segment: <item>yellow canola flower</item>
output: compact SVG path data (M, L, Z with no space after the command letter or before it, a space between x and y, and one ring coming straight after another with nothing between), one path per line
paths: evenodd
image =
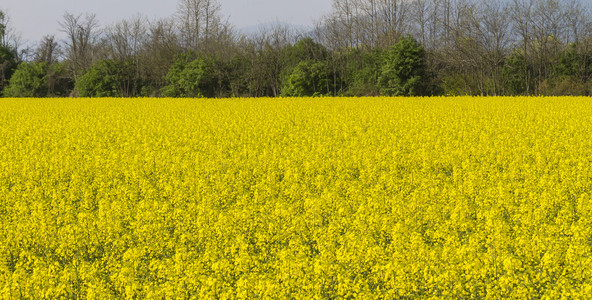
M586 97L454 97L448 98L189 99L0 99L0 299L288 299L509 298L582 299L592 294L592 101Z

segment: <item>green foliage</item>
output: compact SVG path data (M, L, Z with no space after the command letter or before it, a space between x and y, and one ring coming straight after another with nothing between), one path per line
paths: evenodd
M5 23L6 19L6 16L4 12L0 10L0 42L3 42L5 38L6 32L6 27Z
M331 89L328 87L329 83L328 69L326 64L319 61L307 60L301 62L294 68L292 72L287 78L284 84L282 91L282 96L293 96L297 97L310 96L320 96L329 94Z
M441 87L443 91L443 95L448 96L459 96L468 94L467 84L465 80L461 74L450 74L441 78Z
M531 66L527 63L523 52L517 50L512 53L508 58L502 70L502 75L504 79L506 88L506 93L513 95L523 95L527 93L527 84L529 79L529 75L532 71Z
M8 85L3 94L8 97L40 97L67 96L72 87L72 83L71 79L67 77L63 64L53 64L49 65L43 62L39 63L32 62L30 63L21 63L11 78Z
M17 66L17 55L16 50L6 46L6 25L7 21L5 13L0 9L0 93L4 90L7 85Z
M571 44L564 49L560 54L557 65L556 63L554 73L558 78L569 77L569 76L578 78L582 81L586 81L592 78L592 52L579 50L576 44Z
M138 95L142 87L139 79L136 74L136 67L135 63L131 61L125 62L113 60L103 60L93 65L76 83L76 90L79 96L86 97L122 97L133 96Z
M405 37L390 49L385 52L384 59L384 63L378 79L378 85L382 94L392 96L416 96L428 94L427 88L426 55L424 48L416 41L410 37Z
M346 74L347 72L348 84L347 95L352 96L375 96L379 94L378 83L378 79L382 69L383 57L383 51L380 49L375 49L369 52L357 54L358 53L353 53L353 55L358 55L363 58L359 61L353 60L347 67Z
M553 75L542 82L540 90L546 95L553 95L557 96L570 95L583 95L587 96L591 94L592 90L589 84L592 78L592 53L583 49L580 49L577 44L571 44L562 50L556 63L553 70Z
M575 76L563 76L563 77L545 81L541 84L544 95L561 96L579 95L588 96L592 95L592 88L588 82L583 82Z
M10 97L43 97L47 96L48 92L47 71L48 67L46 63L21 63L11 78L8 87L4 90L4 95Z
M297 64L302 61L309 60L317 60L321 61L326 59L328 56L328 52L326 48L322 45L318 43L314 42L312 38L308 37L300 40L295 44L289 48L289 54L290 58L293 63Z
M332 75L327 64L328 52L324 46L316 42L311 38L303 38L291 47L285 48L289 62L284 71L286 75L282 85L281 96L294 96L298 97L309 96L320 96L330 94L333 87L330 78Z
M16 54L15 51L7 47L0 46L0 92L5 88L14 72L17 66Z
M99 62L93 66L76 82L76 86L75 88L80 96L85 97L113 97L117 96L118 77L116 68L117 62L110 60L105 60Z
M247 56L243 54L239 55L235 55L229 62L225 64L224 69L224 81L228 83L228 95L235 97L249 95L249 85L250 83L249 76L252 67L251 62Z
M190 61L185 55L176 61L171 68L165 78L168 85L163 88L162 95L169 97L214 97L216 81L214 62L210 59L198 57Z

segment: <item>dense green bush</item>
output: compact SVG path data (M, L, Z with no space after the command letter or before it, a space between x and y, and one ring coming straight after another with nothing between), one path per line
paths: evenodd
M347 65L344 77L347 84L347 90L346 95L351 96L376 96L380 94L378 87L378 78L381 72L383 63L383 51L380 49L375 49L366 53L358 53L361 51L351 51L348 56L357 56L361 58L357 60L351 59L349 64Z
M8 87L4 90L4 95L10 97L42 97L67 96L72 88L73 84L72 80L66 75L63 64L52 64L31 62L29 63L21 63L11 78Z
M21 63L11 78L8 87L4 90L4 95L10 97L43 97L48 94L47 71L47 65L44 63Z
M307 60L299 63L293 70L286 80L282 92L282 96L294 96L298 97L307 96L317 96L328 95L331 91L329 84L329 78L326 64L319 61Z
M131 97L139 95L142 88L141 81L137 75L137 69L136 64L132 61L125 62L114 60L102 60L92 66L76 83L76 90L79 96L86 97Z
M382 94L392 96L419 96L429 94L427 83L428 83L426 68L426 54L424 48L417 41L410 37L407 37L402 39L396 44L385 52L383 66L378 79L378 85Z
M172 66L165 78L168 85L163 88L162 95L169 97L213 97L215 92L216 80L214 64L212 60L200 57L190 60L186 57L181 57Z
M17 66L16 55L15 51L7 47L0 46L0 93L6 87L9 81Z

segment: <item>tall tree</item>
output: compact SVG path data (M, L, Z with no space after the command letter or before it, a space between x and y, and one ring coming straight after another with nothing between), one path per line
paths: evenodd
M9 81L17 66L18 58L18 54L16 48L9 41L9 37L10 27L8 18L3 11L0 10L0 92L2 92L8 84L8 80Z
M139 57L140 63L138 67L142 76L146 82L144 89L143 94L147 96L152 96L159 95L160 89L166 85L165 77L181 50L179 38L173 19L158 19L148 22L145 41L140 51Z
M60 47L58 41L56 41L55 36L51 35L47 35L43 37L41 42L37 48L35 52L35 62L43 62L49 65L55 63L59 60L60 52Z
M293 43L296 38L296 33L287 26L283 24L274 24L260 29L260 32L253 36L250 44L251 72L250 77L251 85L250 89L253 96L271 96L275 97L280 95L283 83L286 75L285 70L289 62L289 52L285 50Z
M100 33L98 20L94 14L78 15L76 16L67 12L63 15L63 19L60 23L61 29L66 35L65 48L65 53L68 60L72 77L76 80L88 69L92 66L97 59L96 44Z
M210 52L220 50L212 46L228 35L228 30L230 26L227 21L224 21L221 14L221 4L216 0L178 0L177 20L182 44L185 50L190 50L197 52L209 50Z

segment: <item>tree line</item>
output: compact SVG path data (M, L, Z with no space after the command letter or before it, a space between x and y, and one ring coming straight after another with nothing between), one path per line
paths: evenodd
M59 24L64 39L58 41L54 35L46 36L33 47L23 47L5 14L0 11L0 90L3 96L20 97L80 96L87 97L132 97L149 96L187 97L334 96L411 95L592 95L592 22L589 4L578 0L412 0L333 0L333 10L315 22L314 27L304 32L280 23L263 26L257 33L241 34L222 16L220 4L215 0L179 0L177 13L168 18L151 20L139 15L103 27L94 14L76 15L66 12Z

